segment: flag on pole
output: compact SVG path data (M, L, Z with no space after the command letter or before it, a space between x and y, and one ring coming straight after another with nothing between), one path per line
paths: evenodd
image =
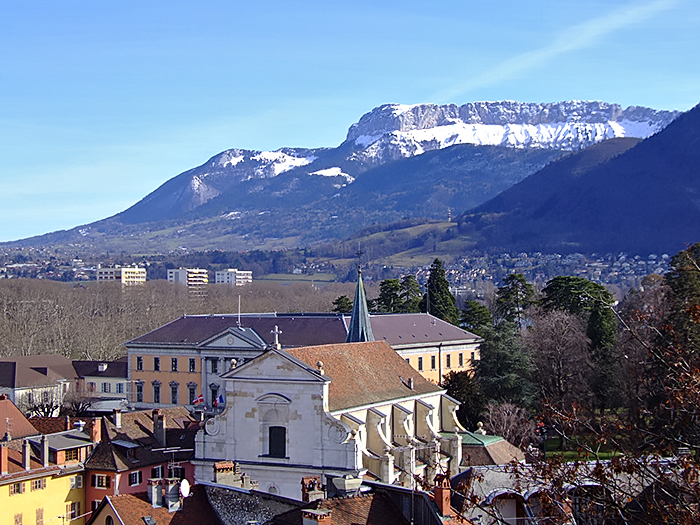
M194 399L193 404L195 405L199 404L204 403L204 398L203 394L201 394L196 398Z
M220 404L224 404L224 398L222 394L220 394L217 399L217 407Z

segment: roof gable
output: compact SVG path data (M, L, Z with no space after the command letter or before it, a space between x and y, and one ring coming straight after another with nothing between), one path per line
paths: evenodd
M225 379L273 379L279 381L314 381L322 383L328 380L318 370L286 352L281 350L271 349L244 364L225 373L221 377Z
M251 329L233 327L215 335L203 342L200 346L207 348L226 348L249 349L260 350L266 348L266 343Z

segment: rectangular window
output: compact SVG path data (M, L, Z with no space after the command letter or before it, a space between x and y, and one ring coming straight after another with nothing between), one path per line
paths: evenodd
M79 458L79 451L76 447L75 449L69 449L65 451L65 461L77 461Z
M192 373L196 372L196 359L194 358L189 358L189 372Z
M178 371L178 358L174 357L175 358L171 358L171 371L176 372Z
M143 369L143 357L139 356L137 356L136 359L136 370L138 371L142 371Z
M36 511L36 525L43 525L44 523L44 509L42 508L37 508Z
M141 383L137 383L136 386L136 401L139 402L143 402L143 384Z
M474 351L472 351L471 354L471 360L472 364L474 364L476 360L476 356Z
M129 474L129 484L130 486L134 486L139 485L142 481L142 473L141 471L137 471Z
M286 458L286 427L272 426L269 429L269 456L273 457L282 458Z
M196 388L195 386L191 386L188 388L189 392L189 405L193 405L196 398Z
M108 475L92 474L92 487L104 489L107 489L111 487L111 479Z
M446 357L446 368L451 368L451 354L447 354Z
M158 357L154 357L153 360L153 370L156 371L160 371L160 358Z
M82 488L83 484L83 480L82 475L77 475L70 478L70 488L73 489L77 489Z
M153 385L153 402L156 403L160 403L160 385L155 384L157 385Z
M66 518L70 520L77 520L80 515L80 502L70 502L72 503L67 503L66 508Z
M167 477L171 478L184 479L185 477L184 467L169 467L168 470L169 476Z
M151 469L151 478L157 479L162 477L162 466L158 466Z
M45 391L43 392L42 393L42 401L45 405L46 404L49 402L49 392Z
M213 407L214 405L214 404L218 397L218 388L219 387L215 386L211 388L211 403Z
M89 382L88 385L88 391L91 392L95 392L96 390L96 383L92 382Z
M423 357L418 357L418 369L419 371L423 371Z
M213 359L211 362L211 369L214 374L218 373L218 359Z
M405 360L410 366L410 358L405 358Z
M31 481L31 491L33 491L42 490L46 488L46 480L47 479L44 478L40 479L36 479Z
M117 383L116 386L116 393L121 394L125 393L124 392L124 383Z
M10 485L10 495L16 495L23 494L25 491L23 482L18 482Z
M111 384L107 382L103 382L101 386L103 394L104 393L110 393L111 391Z
M435 370L436 368L436 358L433 354L433 356L431 356L431 370Z
M94 511L96 510L99 505L101 501L102 500L93 500L91 503L91 510Z
M171 385L171 404L178 404L178 386L176 385Z
M458 356L458 361L459 367L463 367L464 365L464 358L463 353L459 353Z

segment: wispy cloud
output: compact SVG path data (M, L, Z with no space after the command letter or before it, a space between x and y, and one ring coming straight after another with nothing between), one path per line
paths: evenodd
M431 101L447 102L476 89L486 87L517 78L528 71L541 66L562 55L596 45L600 39L618 30L647 20L658 13L672 8L678 4L678 0L656 0L640 5L630 5L619 8L604 15L567 28L556 35L553 41L547 46L514 56L473 78L461 84L435 94L431 97Z

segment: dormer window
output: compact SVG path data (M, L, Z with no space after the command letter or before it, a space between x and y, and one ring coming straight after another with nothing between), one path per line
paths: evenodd
M107 363L99 363L98 366L98 371L100 372L104 372L106 371L108 366Z

